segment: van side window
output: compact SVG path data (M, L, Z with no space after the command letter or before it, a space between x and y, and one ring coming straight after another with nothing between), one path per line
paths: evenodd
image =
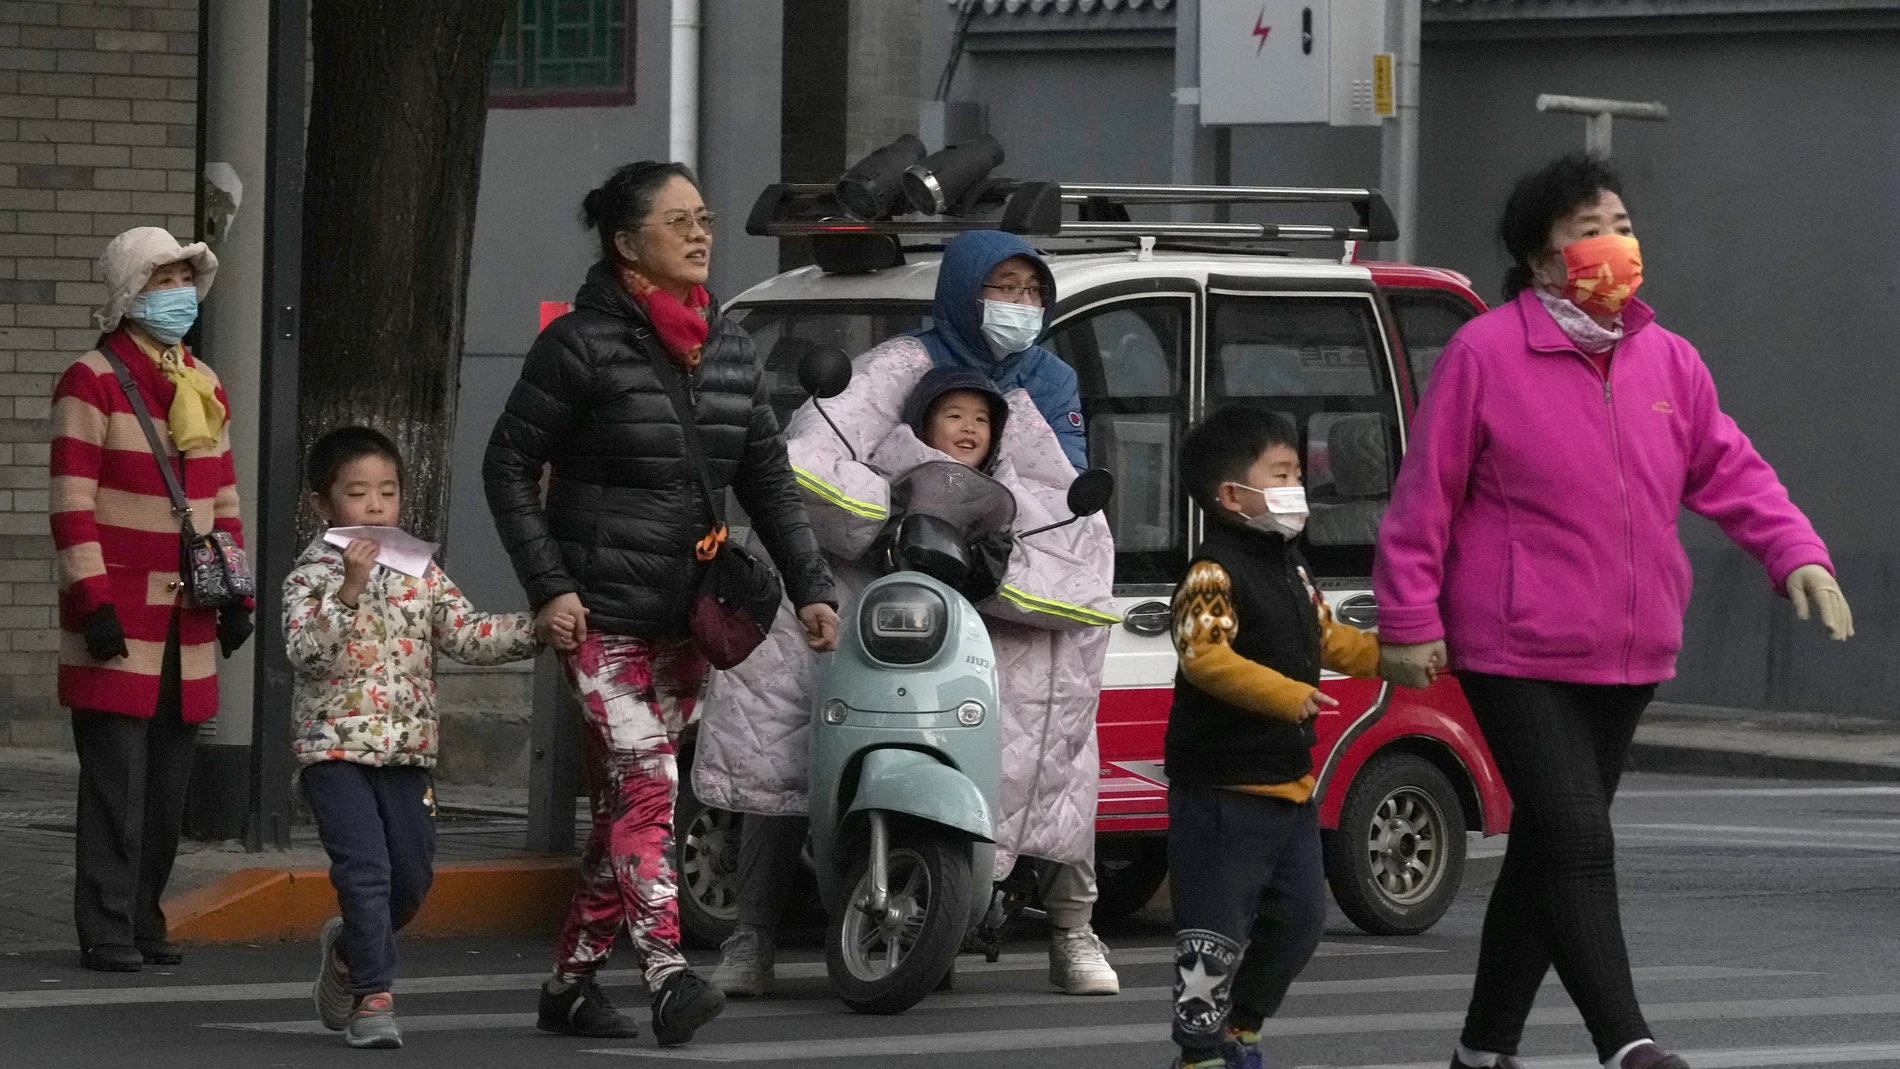
M1332 578L1369 577L1378 528L1388 501L1399 454L1395 394L1371 299L1351 296L1254 296L1212 292L1207 377L1208 409L1235 402L1258 406L1284 416L1299 433L1310 515L1300 546L1317 575Z
M782 429L807 397L797 378L798 361L815 345L836 345L852 358L897 335L930 326L929 304L920 302L788 302L737 307L731 312L750 334L763 362L763 375L770 402Z
M1384 291L1396 318L1408 359L1415 395L1421 397L1440 354L1452 336L1467 322L1480 312L1465 299L1447 291L1423 288L1395 288Z
M1122 594L1167 593L1179 579L1187 561L1185 496L1177 486L1177 454L1188 416L1183 364L1190 305L1186 297L1141 297L1105 304L1064 321L1045 342L1078 373L1091 464L1108 468L1117 480L1106 514L1116 540L1116 591Z

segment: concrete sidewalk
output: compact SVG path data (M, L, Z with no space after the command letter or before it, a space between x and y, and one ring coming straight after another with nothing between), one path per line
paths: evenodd
M73 946L72 904L77 757L68 751L0 747L0 954ZM484 864L512 873L537 860L572 869L572 858L532 854L526 850L525 790L439 783L438 864L443 868ZM322 873L329 866L311 825L294 826L290 849L247 853L239 842L183 842L167 892L168 914L193 895L212 893L235 873L261 869L293 874ZM330 890L324 880L318 898Z
M1874 719L1690 705L1654 702L1637 731L1631 754L1631 767L1641 771L1768 778L1873 781L1900 781L1900 723Z

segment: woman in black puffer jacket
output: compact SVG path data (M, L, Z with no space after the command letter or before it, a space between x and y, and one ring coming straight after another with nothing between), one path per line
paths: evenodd
M653 1027L662 1045L682 1043L721 1009L724 997L689 971L679 950L676 895L671 859L676 737L691 718L707 667L688 637L688 609L704 570L694 548L718 523L700 490L662 374L681 375L694 409L712 491L733 490L779 570L814 650L835 647L837 623L831 576L806 517L750 338L739 325L720 316L705 288L714 223L688 167L643 161L620 169L584 200L583 219L600 234L602 252L568 313L552 322L536 340L490 441L484 467L487 496L503 542L540 618L566 621L578 646L562 655L563 667L579 698L597 784L593 830L557 953L555 974L542 991L539 1028L592 1037L632 1037L637 1026L613 1009L592 979L622 925L629 927L653 1004ZM544 503L540 482L544 464L552 467Z

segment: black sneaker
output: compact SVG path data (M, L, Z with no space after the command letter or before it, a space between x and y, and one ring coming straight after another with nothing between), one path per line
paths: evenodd
M145 960L136 946L120 944L99 944L82 951L82 966L88 970L108 972L140 972Z
M541 990L537 1028L551 1033L590 1038L636 1038L639 1034L637 1022L617 1011L592 977L574 982L560 994L552 993L544 983Z
M666 979L653 999L652 1022L656 1043L662 1047L676 1046L689 1042L697 1030L718 1016L724 1008L726 997L721 991L700 978L689 969L682 969Z
M1624 1055L1622 1062L1624 1069L1689 1069L1687 1063L1679 1056L1665 1052L1652 1041L1638 1046Z
M1522 1064L1516 1056L1506 1055L1499 1055L1492 1069L1522 1069ZM1476 1067L1466 1065L1455 1050L1450 1059L1450 1069L1476 1069Z

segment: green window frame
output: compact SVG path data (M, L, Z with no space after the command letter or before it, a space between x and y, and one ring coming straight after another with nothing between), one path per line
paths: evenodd
M491 66L490 105L498 107L563 107L624 105L634 103L635 8L633 0L516 0L511 5Z

